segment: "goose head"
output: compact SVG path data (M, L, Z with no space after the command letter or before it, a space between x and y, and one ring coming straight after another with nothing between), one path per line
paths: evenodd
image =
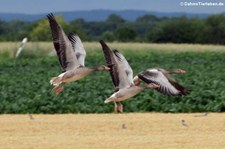
M186 73L186 71L181 69L178 69L174 71L176 72L174 73L178 74L182 74Z

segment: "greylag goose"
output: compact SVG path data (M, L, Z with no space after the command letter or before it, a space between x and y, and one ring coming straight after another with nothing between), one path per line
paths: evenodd
M53 41L54 46L58 57L61 68L61 74L56 77L53 77L50 81L50 83L55 87L51 90L57 94L59 94L63 89L65 84L71 82L78 80L82 78L95 71L100 71L109 70L109 68L103 65L101 66L90 68L85 67L85 59L86 53L83 45L78 35L72 33L68 35L68 38L61 27L57 22L53 14L48 14L47 17L48 18L51 30ZM60 85L61 83L61 87L59 87Z
M157 91L165 95L172 96L180 96L189 94L191 91L191 90L184 87L178 83L175 79L170 76L170 74L184 74L185 72L184 70L180 69L178 69L174 71L170 71L160 68L151 68L153 69L148 69L140 73L136 76L133 79L136 86L140 85L141 81L143 81L148 84L150 83L154 83L160 86L159 88L155 88Z
M114 102L114 112L117 113L118 111L122 113L123 111L123 106L120 101L123 101L134 96L146 88L158 88L159 86L152 82L145 86L146 87L140 86L135 86L133 80L133 72L129 64L123 55L117 50L113 50L113 51L106 45L104 41L100 41L102 47L105 58L107 64L110 69L110 73L113 83L115 87L115 92L108 98L103 103ZM119 105L116 105L118 101Z

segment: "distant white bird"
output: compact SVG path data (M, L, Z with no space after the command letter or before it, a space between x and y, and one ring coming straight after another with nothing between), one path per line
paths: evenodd
M28 39L26 37L24 38L23 39L18 49L17 48L16 58L19 57L20 54L24 48L25 45Z

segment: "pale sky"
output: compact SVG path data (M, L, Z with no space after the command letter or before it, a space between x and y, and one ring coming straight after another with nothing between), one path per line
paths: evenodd
M145 10L149 11L168 12L177 12L200 13L218 13L225 12L225 4L225 0L168 0L1 0L0 12L15 13L35 14L44 13L64 11L88 10L99 9L123 10L126 9ZM223 6L182 6L181 2L185 3L186 2L198 3L199 2L215 2L219 3L219 2L224 4Z

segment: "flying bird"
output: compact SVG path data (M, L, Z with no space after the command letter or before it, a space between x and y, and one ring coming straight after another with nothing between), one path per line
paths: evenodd
M71 33L67 36L64 32L62 28L57 22L53 14L52 13L47 15L48 20L50 25L53 41L54 47L57 54L61 69L61 73L57 77L53 77L50 81L50 83L55 87L51 90L57 94L58 94L64 89L64 85L67 83L75 81L80 79L95 71L105 71L111 69L108 67L103 65L101 66L90 68L85 67L85 62L86 52L84 47L78 35L73 33Z
M15 56L17 59L24 48L26 43L28 39L26 37L24 38L23 39L18 49L17 48L16 56Z
M139 73L138 75L134 77L134 84L138 86L139 84L140 86L141 81L143 81L148 84L150 83L154 83L160 86L159 88L155 88L157 91L165 95L172 96L180 96L189 94L191 91L191 90L184 87L178 83L175 79L170 76L170 74L184 74L185 72L184 70L180 69L179 69L172 71L167 70L160 68L151 68L153 69L148 69L144 71Z
M146 88L157 88L160 86L152 82L145 86L146 87L140 86L135 86L133 80L133 72L129 64L125 58L118 50L114 50L112 51L106 44L102 39L100 43L102 47L105 58L107 64L110 69L110 73L115 89L114 93L108 98L103 102L107 103L110 102L114 102L114 112L117 113L118 111L122 113L123 111L123 106L121 102L125 100L134 96ZM119 105L116 105L118 101Z

